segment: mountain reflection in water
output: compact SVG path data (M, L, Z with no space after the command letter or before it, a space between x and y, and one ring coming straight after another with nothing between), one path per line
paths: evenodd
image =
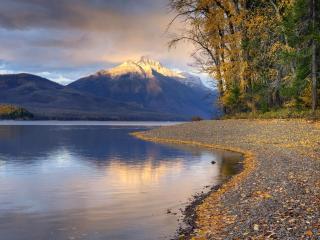
M40 126L0 126L0 231L1 239L19 240L26 239L158 239L171 237L178 226L179 208L183 208L193 194L203 190L203 186L217 184L227 177L234 174L241 158L238 154L219 151L215 152L189 147L164 145L141 141L129 135L130 132L147 129L147 127L105 126ZM167 208L178 215L167 215ZM215 165L210 164L212 160L217 161Z

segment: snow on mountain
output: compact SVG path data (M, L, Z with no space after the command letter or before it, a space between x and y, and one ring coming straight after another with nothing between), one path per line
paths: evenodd
M215 92L205 86L202 82L200 78L192 74L175 71L165 67L159 62L143 56L139 61L127 61L111 69L98 72L98 73L82 78L68 85L68 88L74 90L86 93L96 97L110 99L120 103L131 104L139 107L146 111L152 111L160 114L169 114L184 119L189 119L193 116L199 116L203 118L211 118L218 110L212 106L216 96Z
M97 75L109 75L114 78L124 75L129 74L139 75L140 76L147 77L145 70L135 62L130 60L129 60L111 69L107 70L103 70L98 72Z
M184 79L185 77L184 75L175 71L169 69L163 66L160 62L156 61L144 56L139 59L141 60L135 61L129 60L111 69L107 70L103 70L97 73L97 75L109 75L114 78L124 75L128 74L133 75L138 75L147 78L153 78L154 76L154 72L160 73L162 75L166 77L180 78Z
M191 87L206 87L203 83L200 77L197 76L193 74L186 72L182 72L181 75L185 78L182 78L178 79L178 80L186 85L190 86Z

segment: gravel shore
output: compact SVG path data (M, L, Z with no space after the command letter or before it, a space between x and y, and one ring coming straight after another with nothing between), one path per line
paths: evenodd
M244 170L225 184L217 191L211 192L197 208L196 229L188 236L181 236L182 239L298 239L320 239L320 123L315 123L299 120L218 120L216 121L203 121L159 128L147 132L137 133L136 136L147 140L180 144L191 144L209 148L219 148L241 152L245 155Z

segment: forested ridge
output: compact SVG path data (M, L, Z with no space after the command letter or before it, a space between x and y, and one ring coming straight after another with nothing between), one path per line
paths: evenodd
M0 119L31 119L33 118L33 114L27 111L26 109L12 105L4 104L0 104Z
M220 102L226 114L233 114L241 112L265 112L276 109L303 109L315 112L320 102L318 80L319 74L320 12L320 0L171 0L170 5L172 10L176 11L176 18L171 22L184 21L186 28L183 32L174 36L170 43L171 48L181 41L190 41L196 46L193 56L196 65L201 71L209 74L216 80L220 95Z

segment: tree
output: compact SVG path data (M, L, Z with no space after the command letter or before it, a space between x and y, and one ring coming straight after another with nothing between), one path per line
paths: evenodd
M316 23L316 15L317 9L316 0L311 0L311 5L310 3L311 8L310 10L311 14L312 28L312 34L313 36L311 42L312 40L312 71L311 69L312 75L312 109L314 113L317 107L317 61L317 41L315 37L316 33L316 28L317 30Z
M307 106L310 98L312 102L312 110L316 109L318 96L317 75L318 64L319 20L317 13L319 6L319 2L315 0L171 0L171 7L178 15L173 21L180 19L186 22L187 29L183 33L174 37L170 43L171 47L182 41L191 41L196 46L196 50L192 55L201 71L208 73L217 80L220 94L220 101L227 114L241 111L254 111L258 110L267 111L267 109L293 106L298 107L302 103Z

